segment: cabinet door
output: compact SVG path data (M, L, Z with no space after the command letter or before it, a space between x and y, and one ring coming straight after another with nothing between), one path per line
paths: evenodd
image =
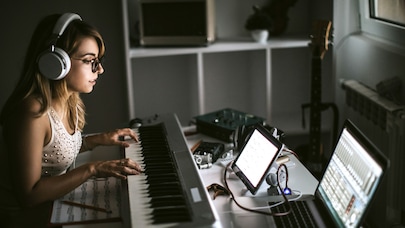
M218 53L208 53L204 55L204 87L205 101L204 105L206 113L224 108L231 108L266 118L266 110L267 102L266 93L267 89L266 76L266 48L259 50L237 51Z
M176 113L183 124L187 124L191 117L198 114L197 72L196 55L193 54L189 55L182 55L136 58L132 58L132 84L135 106L135 112L137 117L147 117L155 114L172 112Z
M302 47L300 48L278 49L272 50L272 86L271 90L272 96L271 107L272 117L271 124L277 126L287 132L294 133L306 131L302 128L301 105L310 102L311 58L311 54L308 47Z

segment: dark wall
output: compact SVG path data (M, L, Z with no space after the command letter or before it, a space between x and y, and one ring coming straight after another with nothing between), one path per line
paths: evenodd
M0 56L0 67L1 71L0 82L0 107L3 107L4 103L14 87L20 75L25 53L28 46L29 41L34 29L41 18L49 14L57 13L72 12L78 13L83 19L97 27L103 36L107 47L106 60L104 64L105 72L101 75L95 88L91 94L83 94L82 96L87 108L87 125L85 129L86 132L94 132L112 129L119 127L126 123L128 119L128 114L126 102L125 79L125 63L122 15L122 4L120 0L108 1L86 0L87 1L77 0L62 1L46 0L36 1L25 0L21 1L9 1L1 4L1 9L0 20L2 31L0 37L0 49L2 53Z

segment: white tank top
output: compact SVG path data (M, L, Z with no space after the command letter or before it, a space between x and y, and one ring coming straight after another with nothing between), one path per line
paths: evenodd
M80 149L82 142L81 133L77 128L77 124L78 118L77 118L75 131L73 135L69 134L60 119L52 108L47 112L51 125L52 133L50 142L43 148L42 161L42 176L47 176L60 175L66 172L66 171L74 161ZM0 216L3 210L14 210L19 209L17 201L14 196L10 178L7 164L0 167L0 176L2 181L0 183ZM0 148L5 152L5 148L2 135L2 129L0 129ZM7 154L5 153L0 153L0 159L7 160Z
M59 117L52 107L47 113L49 117L52 131L50 142L43 148L42 163L42 176L51 176L60 175L66 172L69 167L71 166L80 150L82 144L82 140L81 133L78 129L77 125L78 123L78 115L77 117L75 131L72 135L67 131Z

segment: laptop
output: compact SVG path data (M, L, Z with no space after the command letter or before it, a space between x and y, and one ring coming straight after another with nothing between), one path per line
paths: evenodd
M312 225L310 222L308 227L359 227L363 222L365 215L376 192L389 165L389 161L364 135L350 120L346 120L344 124L332 155L321 179L312 198L303 199L289 202L292 210L291 213L285 216L273 216L277 227L294 227L294 220L302 225L312 219ZM271 208L272 212L287 211L287 202L279 206ZM301 215L305 215L303 219Z

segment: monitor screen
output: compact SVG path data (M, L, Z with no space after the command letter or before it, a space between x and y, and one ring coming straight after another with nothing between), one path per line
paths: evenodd
M387 164L385 159L381 159L378 149L371 144L354 126L347 122L336 145L335 150L325 171L324 175L319 184L319 192L328 209L332 214L336 223L342 226L349 227L357 227L362 219L382 177Z
M204 1L155 1L153 2L146 2L142 4L142 27L144 36L199 36L206 35L206 7Z

